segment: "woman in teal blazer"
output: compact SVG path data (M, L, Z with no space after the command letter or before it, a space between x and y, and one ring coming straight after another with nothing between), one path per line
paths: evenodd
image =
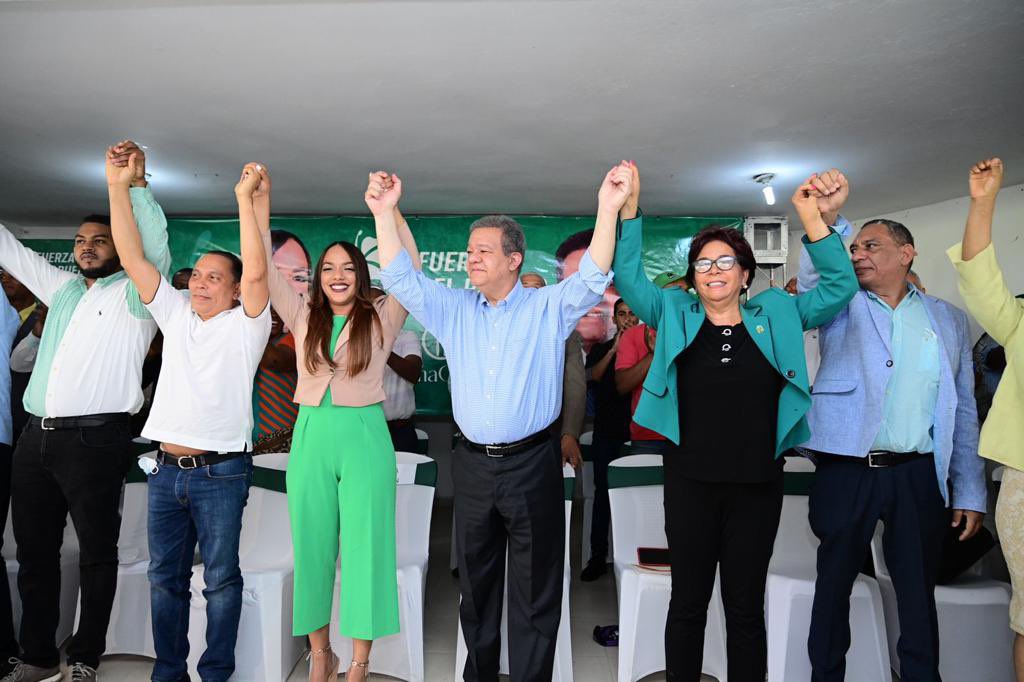
M627 202L615 252L615 283L623 298L643 321L658 331L652 361L633 421L662 434L675 445L664 457L666 530L672 567L672 594L666 626L666 661L669 680L699 680L708 603L718 567L727 626L728 673L731 682L764 681L767 660L763 610L765 583L782 505L782 453L809 438L805 415L811 404L802 333L827 322L847 305L859 287L841 239L822 222L813 176L792 197L805 228L805 245L821 277L815 289L794 297L775 287L741 303L757 268L751 247L737 230L709 226L693 238L688 255L690 291L657 288L646 276L640 259L642 219Z

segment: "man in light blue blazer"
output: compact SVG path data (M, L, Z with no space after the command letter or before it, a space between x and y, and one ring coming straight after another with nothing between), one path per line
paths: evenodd
M866 222L850 246L851 258L861 289L843 311L819 331L821 363L812 391L813 405L807 416L812 436L803 446L818 462L809 504L811 528L819 540L817 578L808 646L814 681L844 680L845 655L850 643L849 595L879 519L885 523L884 550L896 589L901 635L897 649L904 682L938 681L939 645L934 590L943 537L949 525L962 526L961 541L979 530L986 505L984 466L977 453L978 426L973 387L973 366L966 314L946 301L926 295L906 280L916 252L911 232L898 222L879 219ZM842 234L845 220L837 214L848 194L846 179L838 170L823 172L816 182L824 219ZM814 271L802 263L799 281L801 290L813 285Z

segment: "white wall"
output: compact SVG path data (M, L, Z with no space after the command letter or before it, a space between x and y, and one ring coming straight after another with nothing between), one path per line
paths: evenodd
M945 299L964 309L964 304L957 290L956 274L945 252L949 247L962 239L969 201L968 196L882 215L859 215L853 203L850 215L856 229L866 220L881 217L898 221L907 226L914 236L918 255L914 266L929 294ZM993 238L998 258L1009 287L1014 294L1024 293L1024 184L1004 188L998 197L993 232ZM797 221L790 218L790 261L787 269L791 275L796 273L802 232ZM973 321L975 336L981 333Z

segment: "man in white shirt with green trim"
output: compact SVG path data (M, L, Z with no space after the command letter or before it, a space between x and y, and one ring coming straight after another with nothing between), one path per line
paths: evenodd
M51 682L61 678L55 635L59 619L59 555L66 518L70 514L80 545L81 594L78 630L66 646L70 676L75 682L93 680L103 651L117 576L117 543L120 527L119 499L126 471L132 462L130 416L142 406L141 365L157 328L119 262L107 216L95 215L82 222L74 239L74 256L80 275L59 269L23 245L0 224L0 265L28 287L50 309L24 402L30 417L13 454L12 519L19 564L18 586L23 608L19 640L22 652L2 681ZM131 153L141 159L130 192L147 259L166 274L170 265L165 216L146 184L143 151L127 139L114 147L118 164L126 165Z

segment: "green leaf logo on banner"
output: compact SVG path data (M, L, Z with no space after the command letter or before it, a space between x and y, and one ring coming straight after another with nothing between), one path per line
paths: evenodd
M371 281L379 282L380 278L380 263L379 265L377 242L375 236L367 236L363 237L363 230L359 230L356 235L354 242L366 258Z

